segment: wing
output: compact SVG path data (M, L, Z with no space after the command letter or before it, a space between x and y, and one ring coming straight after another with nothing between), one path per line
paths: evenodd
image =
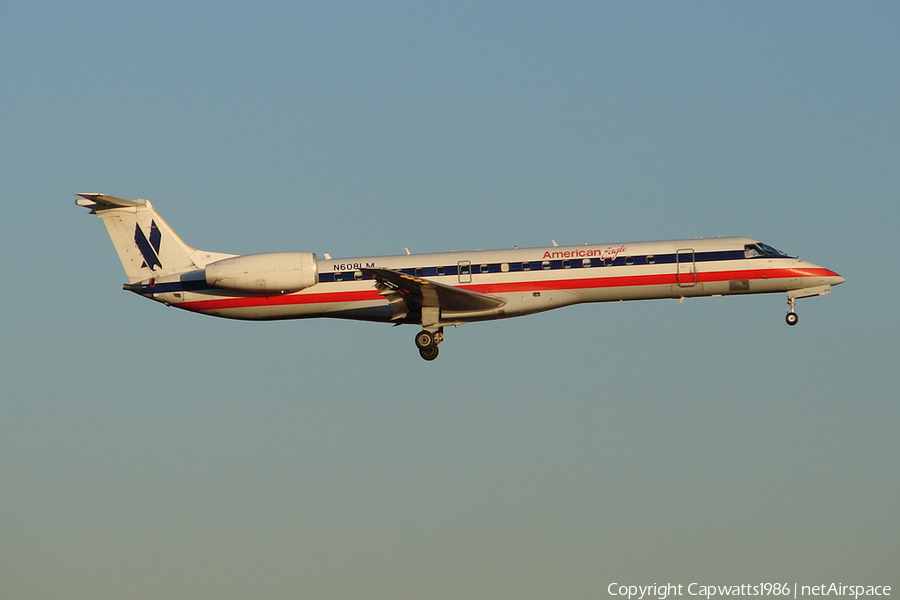
M362 272L374 278L379 291L394 304L398 294L405 302L410 312L421 312L422 308L440 309L441 313L454 312L474 312L491 310L502 306L507 303L504 299L459 288L387 269L362 269Z

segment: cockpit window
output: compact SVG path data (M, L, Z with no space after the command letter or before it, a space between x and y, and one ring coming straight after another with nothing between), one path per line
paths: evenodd
M762 257L786 257L786 254L764 243L756 243L754 244L749 244L745 245L745 258Z
M787 254L770 246L766 244L760 243L759 245L763 250L767 256L780 256L784 257L788 255Z

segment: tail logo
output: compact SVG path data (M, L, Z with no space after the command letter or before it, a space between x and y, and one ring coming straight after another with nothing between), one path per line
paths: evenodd
M135 225L134 240L142 255L144 260L140 268L149 267L152 271L156 267L163 268L159 258L159 254L161 239L161 234L154 221L151 221L149 239L144 233L138 224Z

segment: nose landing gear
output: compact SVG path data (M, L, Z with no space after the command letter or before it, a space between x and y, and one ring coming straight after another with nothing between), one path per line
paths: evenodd
M796 299L825 295L831 293L831 285L822 285L811 287L787 291L788 312L785 319L788 325L792 326L796 325L799 320L798 316L794 310Z
M799 317L795 311L794 312L795 306L796 298L789 294L787 299L788 305L788 311L785 318L786 322L789 326L794 326L799 322Z
M414 340L417 347L422 358L427 361L432 361L436 359L439 353L438 345L443 341L443 328L441 327L435 331L423 330L416 335Z

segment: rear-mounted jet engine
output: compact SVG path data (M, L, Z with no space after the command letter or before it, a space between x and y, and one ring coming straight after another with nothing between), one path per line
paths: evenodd
M211 286L239 291L282 293L298 291L312 286L318 283L317 259L315 254L307 252L276 252L238 256L217 261L206 266L205 271L206 283Z

